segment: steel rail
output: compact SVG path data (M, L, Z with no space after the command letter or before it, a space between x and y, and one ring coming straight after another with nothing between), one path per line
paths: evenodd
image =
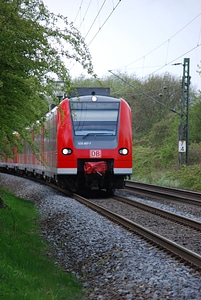
M193 265L197 267L201 268L201 256L193 251L189 250L182 246L177 244L174 242L138 224L126 218L106 209L83 197L79 195L75 194L74 193L73 198L76 200L92 209L100 213L108 218L113 221L142 236L152 242L156 243L156 244L161 246L163 249L168 250L172 253L188 262Z
M74 194L64 189L47 182L45 184L59 191L65 195L69 197L73 198L88 207L96 211L105 216L114 222L119 224L138 234L151 242L161 246L164 250L168 250L176 256L181 258L185 261L197 267L201 268L201 256L198 254L185 248L166 238L161 236L158 234L136 223L131 221L124 217L110 211L77 194ZM36 181L44 185L44 181L34 178L36 179L30 178L26 178L28 179Z
M189 218L161 209L144 203L138 202L134 200L120 196L115 194L112 198L116 200L120 201L127 204L138 208L152 213L169 219L180 223L184 225L187 225L197 230L200 230L201 232L201 224L199 221L193 220Z
M127 188L139 195L146 195L168 199L172 199L175 201L180 201L188 203L195 205L201 205L201 193L197 192L179 189L173 188L154 185L137 182L128 180L125 183L125 188Z

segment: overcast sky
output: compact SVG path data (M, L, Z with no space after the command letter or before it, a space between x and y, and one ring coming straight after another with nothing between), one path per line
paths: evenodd
M42 0L53 13L60 13L65 16L79 29L87 44L91 53L95 71L100 77L111 74L108 71L136 74L139 79L145 79L152 74L159 75L163 73L168 72L178 78L182 78L183 72L183 65L174 66L171 64L178 63L183 64L185 57L190 59L190 70L191 82L197 89L201 89L201 76L197 74L198 66L201 62L201 0L111 0ZM78 67L72 66L71 73L73 77L78 77L83 72Z

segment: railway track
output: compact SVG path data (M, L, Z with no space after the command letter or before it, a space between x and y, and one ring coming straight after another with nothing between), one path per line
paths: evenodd
M50 186L64 194L71 197L90 208L94 210L120 225L136 233L144 238L154 244L158 245L167 251L175 255L186 262L187 262L201 269L201 255L179 244L168 238L149 229L142 225L137 222L132 221L130 218L126 217L122 214L122 209L120 209L120 212L115 212L108 208L113 200L120 202L129 206L130 208L134 205L136 206L133 201L132 206L130 201L124 197L116 196L112 199L105 198L102 202L105 202L106 208L96 202L100 201L96 199L91 200L76 194L74 194L50 183L46 183ZM156 215L160 215L164 218L167 218L183 224L183 226L189 226L200 232L201 224L198 222L172 214L166 212L146 205L146 209L144 205L143 210ZM142 211L142 206L138 203L137 205ZM162 188L160 192L160 198L162 194ZM180 195L178 198L179 199L183 198ZM169 195L166 191L166 197ZM175 227L172 227L173 232ZM40 182L43 184L45 182Z
M117 200L127 204L133 207L135 207L145 211L147 211L156 215L166 218L184 225L184 226L188 226L198 230L201 231L201 223L195 220L167 211L150 205L146 204L130 199L126 197L118 196L120 195L115 195L113 198Z
M81 203L94 210L120 225L138 234L144 238L148 240L153 244L153 243L158 245L167 251L167 250L181 259L201 269L201 255L195 252L190 250L183 246L143 226L138 223L132 221L131 219L127 218L121 214L113 211L96 203L97 199L90 200L86 198L76 194L70 195L75 199ZM193 227L197 227L196 230L200 230L201 223L200 225L198 222L194 222L198 225L193 225ZM109 203L110 199L104 199L105 202ZM121 198L121 202L124 200ZM183 220L183 224L186 222ZM61 193L63 191L60 189ZM118 198L115 196L116 200ZM69 192L68 195L69 197Z
M138 196L147 197L148 195L149 199L152 195L155 198L161 198L170 200L171 199L175 201L186 203L187 203L200 206L201 204L201 193L197 192L179 189L147 184L138 182L127 180L125 184L125 188L132 192L134 194Z

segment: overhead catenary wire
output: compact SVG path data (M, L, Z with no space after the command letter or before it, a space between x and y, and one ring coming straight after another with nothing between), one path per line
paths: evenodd
M175 33L170 37L168 39L161 43L157 46L155 47L144 55L129 63L117 69L119 69L124 68L129 66L143 59L145 60L145 58L160 48L166 44L169 44L171 40L175 37L180 33L192 23L201 16L201 13L198 14L191 20L187 23ZM166 65L165 63L164 67ZM167 53L166 56L167 58ZM177 59L176 57L175 60ZM183 55L185 55L184 53Z
M100 31L106 23L110 18L111 16L114 12L122 0L118 0L117 4L115 6L113 1L113 6L112 10L101 25L100 25L98 30L94 35L90 41L87 45L88 46L92 43ZM92 23L85 36L84 35L85 40L86 38L92 29L95 24L95 23L103 8L107 0L104 0L94 19ZM79 26L79 30L84 21L90 5L91 4L91 0L90 1L90 3L89 3L84 15L84 16L81 21ZM75 18L74 22L75 22L79 14L82 9L83 0L82 0ZM70 68L71 71L75 64L76 63L73 63L73 64Z
M140 93L148 98L153 101L158 103L160 105L173 112L174 113L178 114L179 116L180 114L180 113L176 111L176 110L169 107L160 101L155 98L144 92L139 90L139 88L138 88L134 85L127 81L123 78L116 74L111 71L113 70L108 70L110 73L119 79L123 82L127 84L129 86L137 90L138 91L140 91Z
M109 19L114 12L118 5L120 4L121 0L119 0L119 2L115 5L117 6L113 6L113 9L103 23L99 28L99 29L88 44L88 46L91 44L100 31Z
M109 19L116 9L122 0L118 0L118 1L115 6L113 0L113 7L112 9L106 18L101 25L100 24L98 29L90 41L87 44L88 47L94 40L100 31ZM96 15L87 31L87 32L84 36L85 40L89 34L94 26L104 7L107 1L108 0L104 0ZM90 0L88 5L86 9L83 17L81 17L81 19L78 29L80 29L82 24L85 22L85 18L92 2L92 0ZM77 19L79 14L81 13L83 4L83 0L82 0L80 4L74 20L74 24L75 23Z
M91 30L97 19L100 14L100 13L102 10L106 2L106 0L104 0L104 1L101 6L101 7L98 12L93 21L90 27L85 36L85 40Z
M79 14L80 14L81 8L82 8L83 0L81 0L81 4L80 4L77 12L75 17L74 22L75 23Z
M83 17L78 28L79 30L81 27L81 26L84 22L87 14L91 5L92 1L93 0L90 0L85 12Z
M179 59L194 51L199 47L201 46L200 37L201 39L201 26L199 33L198 38L192 48L192 46L187 50L183 52L179 55L175 57L168 60L168 56L170 47L170 43L173 38L174 38L191 24L196 20L201 17L201 13L198 13L197 15L188 22L181 28L169 38L144 55L138 58L130 63L119 68L115 69L119 71L123 68L125 69L138 62L143 59L143 67L138 67L138 69L142 69L144 75L144 69L148 67L145 64L145 59L148 59L149 56L156 51L161 47L167 44L167 46L165 58L165 62L157 67L154 71L148 74L146 74L146 77L152 76L154 74L165 68L169 65L174 64L172 63ZM143 75L142 78L144 77Z
M188 54L197 48L201 46L201 42L200 44L195 46L184 53L183 53L179 56L168 62L167 64L163 65L162 66L151 73L148 75L152 75L156 73L167 65L171 64L175 61L179 59Z
M171 43L174 38L178 36L178 34L185 30L186 28L201 16L201 13L199 13L183 26L166 40L144 55L135 60L128 64L116 69L120 70L121 68L125 68L143 59L143 66L137 68L143 69L143 75L145 73L144 69L147 69L146 63L148 60L148 56L156 51L161 47L167 45L163 64L159 64L155 66L147 66L150 68L156 69L149 74L146 74L146 76L150 76L154 74L171 64L178 59L189 53L193 51L197 48L201 46L200 38L201 36L201 26L200 29L199 34L196 41L196 45L192 46L187 49L182 53L173 58L170 56L169 52L171 49ZM117 1L112 0L113 4L113 7L103 22L99 24L99 28L97 29L95 33L90 40L86 42L87 46L90 46L91 44L96 38L98 34L110 18L119 4L120 4L121 0ZM97 12L85 35L85 38L88 37L90 32L92 36L92 28L94 32L97 25L97 19L103 15L103 6L105 8L106 0L101 2L100 7ZM81 18L79 29L86 21L86 16L90 5L92 1L90 0L86 9L83 16ZM77 13L76 18L79 13L83 12L83 0L82 0Z

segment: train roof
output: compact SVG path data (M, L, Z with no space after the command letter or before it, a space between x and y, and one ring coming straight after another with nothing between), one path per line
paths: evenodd
M75 97L78 95L79 97L84 96L91 95L95 95L110 96L110 88L106 87L108 88L98 87L76 87L74 92L71 92L70 97L70 98Z
M70 98L69 101L76 102L119 102L120 100L120 99L108 96L96 95L84 95L86 96L74 97Z
M120 98L117 98L109 96L97 95L84 95L86 96L81 96L69 98L66 98L61 101L59 105L63 106L62 105L67 101L74 102L74 103L91 102L104 103L108 102L109 103L113 102L119 103L121 100L126 101ZM46 115L46 117L47 119L51 117L51 115L57 113L58 106L54 106Z

